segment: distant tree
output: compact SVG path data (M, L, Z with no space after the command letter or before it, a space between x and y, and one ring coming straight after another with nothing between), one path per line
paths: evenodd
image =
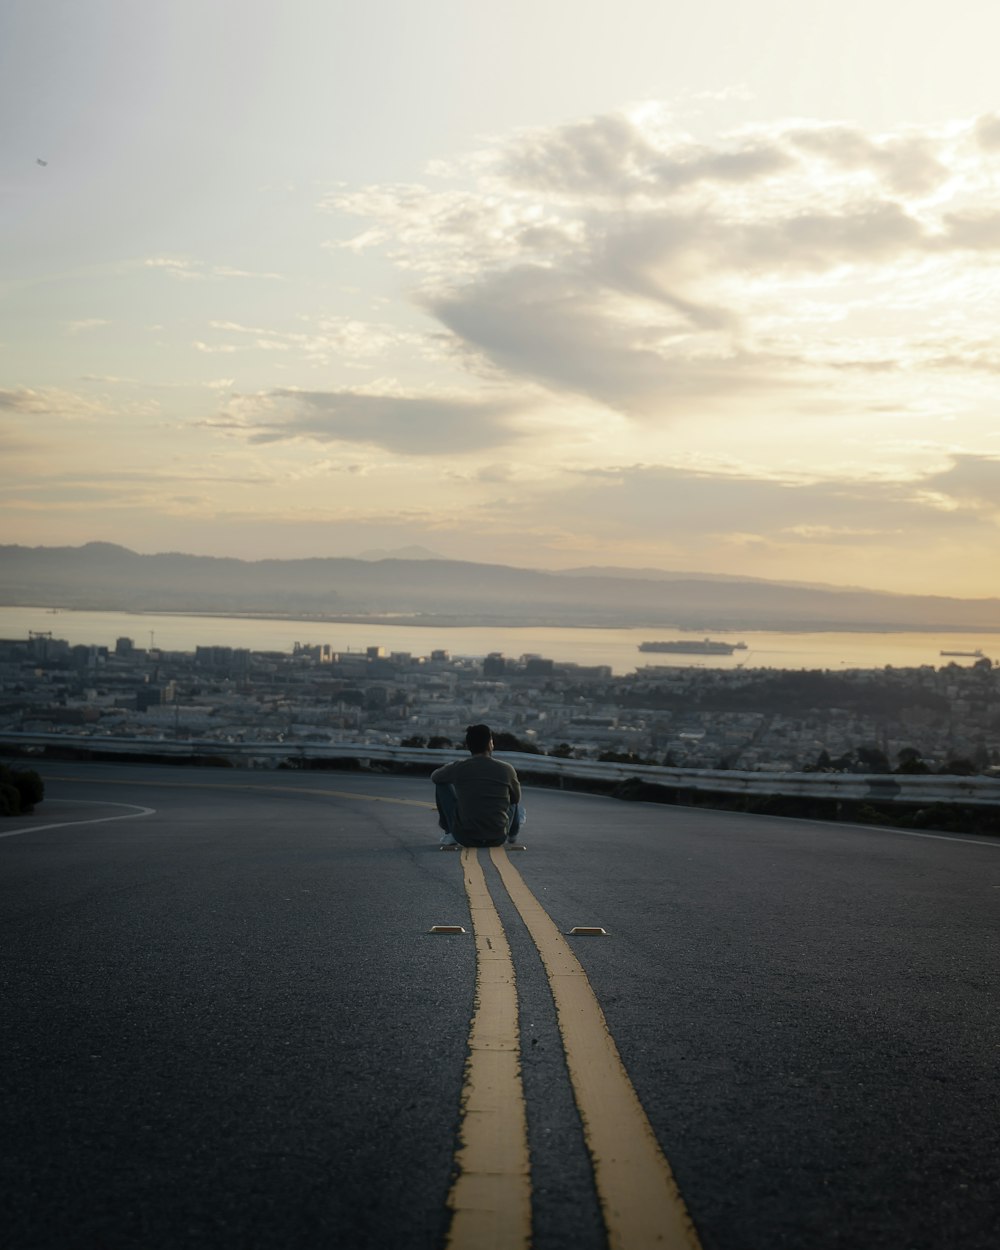
M612 750L608 750L600 753L598 757L599 761L629 764L648 765L655 764L655 761L644 758L638 754L633 752L617 752Z
M534 743L521 740L515 735L506 731L493 733L494 746L496 750L501 752L505 751L535 754L542 754L541 749Z
M967 776L976 775L978 770L972 760L962 757L949 759L938 771L942 775Z
M573 749L568 743L564 742L552 748L548 753L550 756L560 758L572 758Z
M452 747L453 743L451 739L447 737L439 735L433 735L428 739L427 746L431 749L447 749Z
M833 761L828 751L824 748L820 752L813 767L813 771L830 771L834 766Z
M874 773L891 773L892 769L887 756L880 748L863 746L856 749L857 762L865 772Z
M911 747L901 748L897 755L898 766L895 771L899 774L910 775L922 775L929 774L931 770L922 757L919 751Z
M403 747L416 748L422 748L426 746L427 742L426 738L420 735L413 735L409 737L401 739L400 745Z

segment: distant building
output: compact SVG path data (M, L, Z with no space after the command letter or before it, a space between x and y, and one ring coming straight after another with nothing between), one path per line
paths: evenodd
M554 670L554 661L540 656L525 656L524 660L523 673L528 676L549 676L553 674Z
M247 649L238 649L222 646L197 646L195 652L195 665L200 668L207 669L217 673L244 673L250 668L251 652Z

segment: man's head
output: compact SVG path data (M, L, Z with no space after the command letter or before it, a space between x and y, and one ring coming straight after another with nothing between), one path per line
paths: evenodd
M473 754L487 754L493 749L492 732L488 725L482 724L478 724L467 727L466 731L465 740L468 750Z

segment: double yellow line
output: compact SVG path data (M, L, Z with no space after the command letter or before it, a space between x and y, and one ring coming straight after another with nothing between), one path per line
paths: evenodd
M672 1174L630 1080L585 973L559 931L500 847L489 850L491 859L540 954L554 999L567 1065L591 1160L610 1250L700 1250L700 1243ZM466 848L461 855L477 950L476 1008L471 1028L462 1100L461 1142L455 1158L459 1171L448 1200L453 1213L446 1250L527 1250L531 1243L531 1180L525 1104L520 1072L520 1041L516 984L509 946L476 850ZM177 788L245 791L254 789L430 808L427 802L314 787L143 779L138 785ZM52 777L59 780L114 785L137 785L125 779Z
M492 848L489 855L541 956L553 997L569 1072L611 1250L699 1250L698 1238L667 1162L632 1085L586 975L561 934L508 859L505 848ZM517 990L510 949L475 849L463 849L462 861L477 950L476 1009L471 1028L462 1102L463 1117L456 1161L459 1171L448 1199L453 1215L446 1250L527 1250L531 1243L531 1181L525 1105L521 1080Z

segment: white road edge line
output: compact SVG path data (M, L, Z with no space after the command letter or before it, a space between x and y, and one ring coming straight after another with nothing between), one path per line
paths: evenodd
M156 809L130 804L97 801L47 800L51 802L71 802L75 805L80 804L121 807L126 807L132 809L121 815L102 817L86 820L74 820L38 826L29 826L7 831L0 831L0 839L27 833L33 833L55 829L107 823L130 819L135 819L156 814Z
M1000 847L1000 838L992 838L988 835L972 838L946 833L932 833L900 828L892 826L872 825L849 821L824 820L815 818L788 816L772 816L766 813L737 811L729 809L716 809L705 807L690 808L679 805L661 804L649 801L637 800L635 805L650 809L664 809L694 811L710 816L714 814L735 816L751 820L784 820L825 828L829 830L856 830L872 833L881 833L981 846ZM602 798L607 796L580 794L582 798Z

